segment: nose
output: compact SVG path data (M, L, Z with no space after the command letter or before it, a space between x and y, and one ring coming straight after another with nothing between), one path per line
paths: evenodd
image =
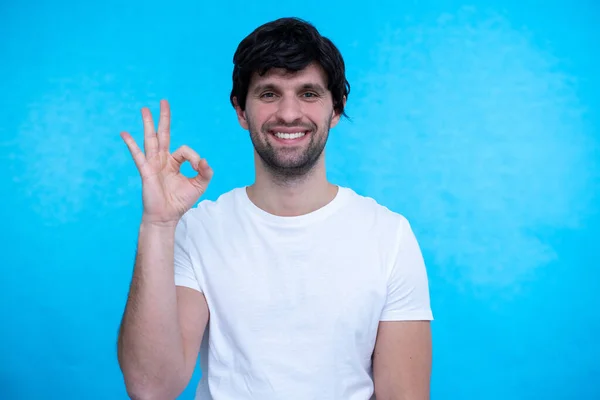
M277 115L282 122L289 124L296 122L302 118L302 106L299 100L294 96L283 96L279 102L277 111Z

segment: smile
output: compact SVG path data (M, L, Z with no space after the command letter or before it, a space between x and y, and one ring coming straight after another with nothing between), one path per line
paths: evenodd
M283 133L285 132L275 132L274 135L279 138L282 139L289 139L287 140L293 139L297 139L301 137L305 136L306 132L285 133Z
M305 131L288 131L284 132L278 131L269 131L270 134L275 138L277 142L282 143L294 144L304 140L312 132L309 130Z

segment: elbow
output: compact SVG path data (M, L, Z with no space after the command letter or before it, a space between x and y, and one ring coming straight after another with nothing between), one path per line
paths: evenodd
M127 395L133 400L165 400L176 399L181 393L185 387L180 380L176 378L176 375L168 374L149 374L145 371L130 367L126 369L122 369L122 374Z
M175 399L179 396L179 392L175 393L172 387L168 387L167 385L158 383L154 384L141 382L136 382L132 380L126 380L125 383L127 395L133 400L160 400Z
M171 363L165 363L151 367L151 363L134 358L119 346L118 353L118 362L121 371L126 392L129 398L136 400L163 400L176 399L183 391L187 383L182 373L180 368L173 368Z
M161 395L157 393L143 392L136 392L128 390L127 389L127 394L130 399L135 400L157 400L161 399L162 400L169 399L169 397L161 397ZM173 399L175 398L174 396Z

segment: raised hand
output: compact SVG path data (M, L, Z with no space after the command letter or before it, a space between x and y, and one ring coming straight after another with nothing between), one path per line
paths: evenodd
M141 108L144 128L144 152L142 152L130 134L122 131L121 136L128 147L142 179L143 221L148 223L176 225L183 214L191 208L205 191L213 175L213 171L205 159L201 159L195 151L184 145L171 154L169 149L170 143L170 108L167 100L161 100L160 105L160 117L158 127L158 133L156 133L151 113L148 108ZM195 177L189 178L183 175L179 170L185 161L189 161L194 170L198 173Z

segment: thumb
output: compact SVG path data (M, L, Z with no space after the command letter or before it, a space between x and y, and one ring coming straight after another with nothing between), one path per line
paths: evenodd
M193 185L202 189L205 190L213 176L214 173L212 169L208 164L207 159L199 159L201 160L192 167L199 173L194 177L189 179Z

